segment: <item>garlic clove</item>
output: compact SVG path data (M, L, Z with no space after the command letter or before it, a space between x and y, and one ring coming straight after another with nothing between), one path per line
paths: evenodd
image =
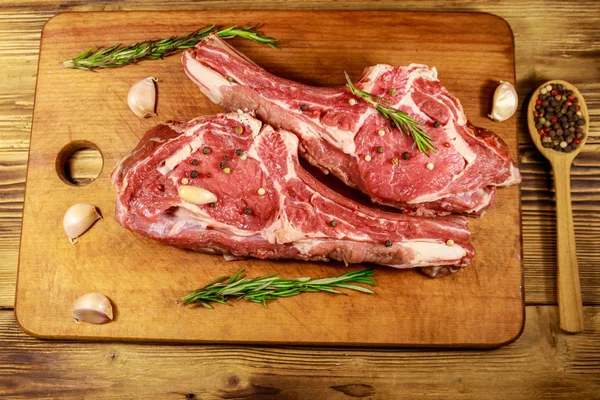
M504 121L513 116L517 109L518 105L518 97L515 88L508 82L500 81L499 85L496 89L494 93L492 110L488 117L493 120L499 122Z
M93 292L82 295L73 305L72 316L76 322L82 321L94 324L101 324L113 320L113 313L112 306L109 299L101 293Z
M95 206L85 203L79 203L70 207L65 214L63 220L63 226L64 230L72 244L75 244L77 238L85 232L98 220L102 218Z
M184 185L179 188L178 193L181 199L192 204L201 205L216 202L218 197L213 193L200 187Z
M134 114L140 117L144 118L156 116L156 85L157 79L152 77L148 77L133 84L130 89L128 95L128 103L129 107Z

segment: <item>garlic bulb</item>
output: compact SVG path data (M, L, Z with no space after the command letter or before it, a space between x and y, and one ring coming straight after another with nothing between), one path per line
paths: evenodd
M79 203L70 207L66 212L63 219L63 227L71 243L75 244L77 238L85 232L98 220L102 218L95 206L85 203Z
M198 205L212 203L217 201L217 196L213 193L200 187L183 185L179 188L178 193L181 199L187 202Z
M518 97L515 89L509 82L500 81L499 85L496 89L494 93L492 110L488 117L495 121L501 122L506 120L513 116L517 109L518 105Z
M95 324L101 324L113 320L113 313L112 306L109 299L101 293L92 292L83 295L77 300L73 306L72 315L76 322L82 321Z
M132 112L136 115L143 118L152 117L158 115L155 113L156 105L156 85L157 79L152 77L148 77L133 84L130 89L128 95L128 105Z

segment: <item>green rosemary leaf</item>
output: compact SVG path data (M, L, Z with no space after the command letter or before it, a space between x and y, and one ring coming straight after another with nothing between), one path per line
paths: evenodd
M422 124L412 118L406 113L389 105L389 102L379 96L368 93L355 87L346 71L344 71L348 86L352 94L373 106L376 110L396 128L405 134L413 138L414 144L420 151L429 156L429 150L435 152L437 149L432 139L421 127Z
M375 286L374 271L369 269L355 271L329 278L315 279L308 278L284 279L276 278L277 274L258 278L246 278L243 269L235 273L231 278L221 277L204 287L196 290L185 296L180 300L185 304L199 303L206 307L211 301L228 305L227 298L234 298L263 304L266 308L268 301L276 300L281 298L294 296L304 293L326 292L334 294L344 294L335 288L340 288L357 291L363 293L371 294L375 292L356 284L363 284Z
M180 37L176 36L156 40L152 40L125 45L119 44L103 48L90 49L77 56L62 62L61 65L65 67L86 70L91 70L99 68L114 68L132 64L145 59L161 59L182 50L193 47L205 37L214 32L220 37L225 38L241 37L276 48L277 39L263 35L257 31L258 26L242 28L234 26L220 30L216 25L212 24L186 35Z
M343 284L336 284L335 286L337 287L349 289L359 291L365 293L374 294L374 292L367 288L362 287L357 285Z

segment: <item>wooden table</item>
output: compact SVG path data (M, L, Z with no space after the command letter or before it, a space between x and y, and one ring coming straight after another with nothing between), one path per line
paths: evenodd
M0 7L0 209L0 398L192 398L213 399L227 398L338 399L355 397L376 398L435 398L444 399L475 398L548 398L583 399L600 398L600 247L596 242L600 237L600 63L600 2L592 0L570 1L455 1L442 6L447 11L485 11L501 16L510 23L515 36L518 91L523 105L540 82L557 77L577 84L589 104L591 120L590 139L572 168L572 195L586 328L581 334L569 335L559 331L556 303L555 264L555 220L550 166L537 154L527 134L523 108L519 111L520 159L524 181L522 187L523 237L527 323L522 337L510 345L494 351L342 349L274 347L153 345L143 344L54 342L37 340L26 335L15 322L13 308L26 162L33 104L40 33L46 20L57 13L67 11L140 9L267 8L441 10L435 1L336 1L316 0L295 4L264 0L229 2L212 0L203 3L155 1L57 1L21 0Z

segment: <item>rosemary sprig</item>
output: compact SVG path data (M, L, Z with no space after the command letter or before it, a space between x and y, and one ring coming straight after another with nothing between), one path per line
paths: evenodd
M104 48L91 49L73 58L64 61L60 64L65 67L86 70L92 70L98 68L114 68L132 64L145 59L161 59L179 51L193 47L206 36L214 32L222 38L242 37L246 39L265 44L273 48L278 48L275 44L277 39L263 35L256 30L257 27L251 27L239 28L235 26L222 29L213 24L204 27L187 35L181 36L174 36L164 39L152 40L126 45L120 44Z
M428 151L431 150L435 152L436 148L430 136L420 128L422 124L412 118L406 113L389 105L389 102L383 98L358 89L354 86L346 71L344 71L348 86L353 95L360 98L375 107L378 112L394 126L407 135L412 137L416 146L420 151L429 156Z
M215 302L228 305L227 298L233 298L261 303L267 308L267 301L275 300L285 297L294 296L304 292L327 292L337 294L344 294L333 288L344 288L370 294L375 293L371 290L351 283L357 283L376 286L373 276L374 272L370 269L356 271L329 278L315 279L307 278L279 279L276 274L258 278L245 278L245 270L241 269L229 279L225 276L218 278L204 287L196 290L181 299L184 304L198 303L207 308L213 308L209 302Z

